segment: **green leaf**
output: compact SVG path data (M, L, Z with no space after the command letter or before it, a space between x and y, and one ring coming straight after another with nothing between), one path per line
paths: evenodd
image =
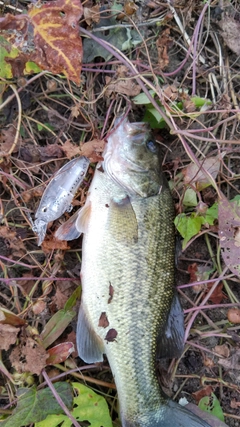
M219 401L214 393L211 393L211 396L206 396L204 397L200 400L198 405L200 409L206 412L208 412L215 416L222 421L224 421L223 409L222 411L222 409Z
M49 320L41 334L41 340L42 338L44 348L48 348L62 333L75 316L77 314L72 309L75 305L80 296L81 292L81 287L78 287L73 293L70 297L65 304L64 309L59 310L58 312L54 314L52 318Z
M197 200L196 191L191 188L187 188L184 195L183 201L183 205L187 207L193 207L197 206L198 202Z
M143 118L143 121L149 123L151 128L153 129L164 128L166 123L165 122L165 121L157 109L150 104L150 106L146 108L145 114Z
M64 331L69 324L75 316L77 314L73 311L65 311L63 308L53 315L53 316L48 322L45 327L41 334L41 338L43 343L44 348L48 348Z
M193 102L196 107L200 108L205 105L212 105L212 103L209 99L198 97L200 96L193 96L195 97L191 97L191 101Z
M211 207L207 209L206 214L204 216L204 223L208 223L209 225L213 225L215 220L218 219L218 204L216 203L211 206Z
M60 414L64 413L63 409L59 405L49 388L44 389L37 391L35 386L30 389L24 388L18 390L19 397L17 403L17 407L13 411L12 415L8 417L5 421L1 422L1 427L17 427L26 426L32 423L36 423L46 418L50 414ZM73 405L73 398L72 387L66 382L59 382L54 384L54 387L70 411Z
M74 399L73 404L74 408L72 412L73 417L76 418L80 425L84 421L88 421L92 427L112 427L112 423L107 404L104 398L94 392L89 388L82 384L78 383L72 383L77 395ZM71 427L72 423L70 419L65 415L50 415L43 421L35 424L35 427L57 427L61 422L61 427Z
M149 99L146 94L142 92L138 95L132 98L133 103L137 105L140 105L151 104L150 100ZM149 90L149 94L150 93L153 98L155 94L155 92L153 90Z
M73 293L69 298L65 304L64 309L67 313L67 311L72 309L76 304L79 298L80 298L81 292L81 286L77 287Z
M177 216L174 221L174 223L177 229L183 238L184 238L183 243L183 248L185 247L188 241L200 231L201 227L201 226L204 221L203 217L199 216L198 216L194 213L193 213L189 216L187 216L187 215L183 213L178 215Z

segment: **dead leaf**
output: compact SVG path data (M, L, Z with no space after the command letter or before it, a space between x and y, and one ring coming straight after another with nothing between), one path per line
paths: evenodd
M196 401L197 403L198 404L201 399L206 396L210 396L213 391L212 387L208 385L209 386L206 386L197 391L192 393L192 395Z
M238 276L240 276L240 259L239 240L240 218L240 207L237 201L228 201L225 197L221 197L223 198L219 201L218 214L219 230L218 230L222 255L224 261L226 265L232 272Z
M90 26L93 22L98 23L100 19L100 7L98 4L90 8L86 7L83 7L83 13L86 23Z
M38 315L42 313L46 310L46 302L42 300L38 300L37 302L33 304L32 309L33 313L36 315Z
M218 345L214 347L215 354L216 352L217 354L226 358L228 358L230 354L230 350L228 345L224 344L222 345Z
M12 252L12 256L15 257L19 257L19 258L25 255L26 253L26 249L23 242L22 242L21 238L18 237L16 232L11 230L6 226L1 226L0 229L0 237L2 237L8 245L13 251Z
M64 362L75 350L72 342L65 342L57 345L47 350L48 356L46 363L48 365L52 365Z
M240 22L236 19L234 19L234 16L227 16L225 13L223 18L219 23L220 31L225 42L228 47L235 53L239 56L240 54L240 46L239 42L240 34Z
M80 84L80 77L82 61L82 42L79 33L79 20L82 15L82 7L79 0L57 0L51 2L32 4L29 7L28 15L14 15L6 14L4 18L0 18L0 29L11 45L19 49L19 55L15 58L7 61L11 63L13 75L19 72L19 66L22 71L27 61L33 61L44 70L48 70L55 74L62 73L69 79L73 81L77 84Z
M208 280L210 272L210 268L209 266L199 265L197 263L193 263L189 265L188 266L188 271L190 274L190 279L189 283L196 282L201 282L205 280ZM206 289L206 284L202 283L198 285L194 285L192 288L193 292L198 293L205 289Z
M226 369L228 370L232 370L239 371L240 369L240 349L237 349L232 355L232 356L226 359L219 359L218 363Z
M197 191L201 191L210 185L210 182L207 176L195 163L190 163L186 168L182 170L184 177L184 184L186 185L190 184L195 187ZM201 167L209 173L214 180L219 172L220 162L223 157L223 154L220 158L219 156L214 157L210 157L201 161Z
M62 158L63 156L63 152L62 147L57 144L50 144L44 147L40 147L40 151L41 161L43 162L49 159L56 158Z
M68 159L72 159L74 157L78 155L79 157L80 153L80 147L74 144L69 140L67 140L61 147L65 155Z
M61 241L55 238L54 238L50 240L44 240L41 245L43 251L46 253L50 252L54 250L62 250L64 251L70 249L70 246L69 246L67 241Z
M214 366L215 368L215 365L214 360L208 357L204 357L204 363L203 361L205 367L212 369Z
M139 85L132 79L116 80L108 76L105 77L107 86L108 84L106 91L106 96L110 96L113 93L118 93L127 95L131 97L133 97L139 94L141 90Z
M12 364L16 371L21 373L24 372L30 372L34 374L40 375L42 370L46 365L46 361L48 357L47 353L43 346L28 336L26 343L23 343L18 346L14 348L10 356L10 360Z
M158 55L158 64L161 70L163 70L169 63L168 49L170 46L172 42L172 38L170 36L170 30L171 29L167 28L163 31L162 31L159 37L156 42L156 44Z
M236 324L239 324L240 322L240 309L238 308L230 308L228 311L227 315L229 322Z
M17 340L17 336L20 330L20 329L8 324L0 324L0 350L4 350L7 351L11 345L15 344L16 340Z
M230 406L232 409L238 409L240 406L240 401L236 401L236 399L233 399L232 401L231 399Z
M6 128L1 130L0 137L0 156L6 156L9 152L13 146L16 133L16 128L12 125L11 125ZM22 139L20 135L17 142L17 143L12 152L13 153L17 153L22 142Z
M80 148L81 150L81 155L87 157L92 162L97 162L103 160L101 153L103 152L105 145L105 140L95 139L94 140L81 144Z
M26 325L27 322L26 321L10 311L2 307L0 309L0 324L7 324L15 327L17 326L21 326Z
M223 301L222 300L226 298L226 297L222 291L223 285L223 284L224 283L220 282L215 289L209 298L209 302L210 301L214 304L219 304ZM214 282L211 282L207 284L207 288L206 293L207 294L210 289L211 289L214 284Z

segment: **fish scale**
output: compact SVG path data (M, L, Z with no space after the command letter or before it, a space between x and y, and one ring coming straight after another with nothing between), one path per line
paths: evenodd
M88 308L89 320L105 344L104 349L109 361L117 387L122 411L128 419L133 418L149 410L149 401L155 409L159 409L159 387L155 372L155 360L157 337L159 330L165 323L170 307L174 292L174 234L173 225L174 211L171 196L167 187L157 196L146 198L137 198L131 202L137 219L138 227L138 244L129 244L124 241L116 242L112 237L113 226L119 233L118 222L112 223L106 232L107 220L103 221L103 216L107 214L112 197L119 192L119 187L107 179L103 173L96 171L90 192L89 199L91 203L91 216L88 221L95 226L90 228L84 236L83 249L82 274L83 290L82 301ZM98 327L101 312L105 312L109 322L108 328ZM105 341L107 331L112 328L117 331L116 341L110 342ZM114 291L112 301L108 304L108 296L109 282L113 287ZM90 253L92 266L90 272L88 261L87 253ZM137 394L142 397L136 401L128 398ZM162 227L166 215L169 220L167 226ZM149 381L151 377L151 384L147 387Z

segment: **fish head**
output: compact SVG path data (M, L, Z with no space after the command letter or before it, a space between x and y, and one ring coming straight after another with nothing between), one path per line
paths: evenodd
M158 194L162 185L162 180L160 146L154 139L149 128L148 124L142 122L136 123L130 123L128 119L119 117L116 121L115 128L108 138L108 142L103 153L104 160L102 164L103 170L107 173L109 177L124 189L130 197L136 195L142 197L149 197Z

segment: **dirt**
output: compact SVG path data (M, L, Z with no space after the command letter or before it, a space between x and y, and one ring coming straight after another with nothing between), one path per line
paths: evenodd
M27 85L28 77L14 80L17 89L27 86L19 92L23 110L19 140L13 152L9 155L13 142L19 113L15 98L0 111L1 132L0 137L1 160L0 253L1 278L0 283L0 306L26 320L30 328L19 326L15 318L9 321L12 327L22 329L14 343L10 340L3 351L3 362L9 374L14 375L14 369L21 371L19 361L33 350L37 353L44 368L46 361L46 352L43 348L41 355L32 340L43 331L48 320L59 310L63 309L66 302L80 283L81 253L81 239L69 242L64 249L54 237L54 233L61 223L84 203L95 167L93 163L80 191L76 194L72 213L65 213L64 217L49 224L44 244L38 248L36 236L31 229L31 219L36 211L46 184L65 162L71 158L71 152L63 150L63 145L70 142L76 147L93 140L101 144L118 109L131 105L130 118L140 121L145 113L146 105L135 105L122 87L105 95L106 77L111 78L120 64L115 61L106 63L97 56L91 64L85 64L80 88L56 76L49 74L37 78ZM126 18L127 23L131 19L139 23L143 20L151 20L167 11L168 17L162 26L148 25L143 32L148 47L149 59L144 49L137 48L125 54L136 64L144 65L139 71L149 76L153 69L158 82L168 92L165 101L175 123L185 134L187 145L198 158L214 156L223 151L225 155L216 180L218 188L230 199L239 194L239 121L234 111L239 103L239 53L234 51L231 35L221 31L221 23L225 16L234 23L234 37L240 36L239 21L240 11L238 1L224 2L221 8L215 1L200 23L197 41L193 36L204 4L199 1L171 1L183 26L182 30L169 11L168 2L138 2L138 12ZM239 307L240 295L239 278L226 268L220 253L217 221L182 251L181 236L177 235L177 255L176 280L185 314L187 328L191 319L191 308L202 303L217 278L224 272L225 279L205 305L210 306L199 313L189 329L185 351L179 361L162 361L158 366L160 381L165 391L177 400L185 396L189 402L198 403L196 392L203 391L209 386L219 400L225 416L225 423L231 427L240 427L239 367L231 366L226 370L218 363L221 358L215 347L226 343L229 349L228 362L240 350L239 326L228 323L227 314L233 293ZM179 175L193 157L177 136L167 127L153 130L155 138L162 144L164 153L163 169L168 179L174 185L173 194L177 214L184 212L183 200L184 186L175 185ZM197 111L196 115L191 115L190 96L194 90L192 85L196 83L196 95L213 100L210 113ZM212 186L197 192L198 200L210 206L218 200L216 191ZM103 369L88 371L86 375L107 382L114 382L106 361ZM63 343L71 333L73 343L75 339L76 316L54 343ZM4 409L10 400L6 385L8 381L3 374L0 380L1 397L0 404ZM170 108L174 91L178 93L178 102L184 103L185 113L178 115ZM193 53L184 64L188 47L185 39L187 34L194 39L196 69L193 65ZM32 354L30 373L35 375L35 383L40 385L40 370L35 367L41 363ZM11 0L2 8L2 16L11 11L8 6L25 8L28 2ZM84 365L74 352L68 367ZM167 29L164 46L158 41L158 56L156 49L156 38ZM7 99L13 92L6 82L2 101ZM181 287L195 281L204 282L196 287ZM100 393L106 393L107 387L95 384ZM94 156L102 154L93 143ZM190 131L203 138L195 139L191 137ZM21 354L24 340L29 344ZM115 391L111 389L110 394L114 403ZM117 416L116 408L112 410L114 420ZM127 82L130 75L125 73L123 79ZM95 2L87 1L88 7L92 7ZM90 71L94 66L98 72Z

